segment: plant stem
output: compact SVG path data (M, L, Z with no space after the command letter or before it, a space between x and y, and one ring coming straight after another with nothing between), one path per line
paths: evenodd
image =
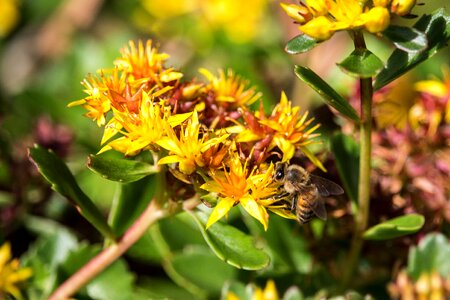
M115 261L133 245L146 231L150 225L151 225L166 215L165 211L160 208L157 201L153 198L145 210L140 216L118 241L117 243L106 248L75 273L53 292L53 294L47 299L52 300L59 300L68 299L93 278Z
M372 103L373 93L372 78L360 78L360 98L361 112L360 135L360 151L359 170L358 193L358 209L355 218L355 229L353 237L348 261L346 265L346 271L343 277L344 286L347 286L353 274L356 265L359 258L363 242L362 235L367 227L369 215L370 199L370 186L371 164L371 143L372 121ZM367 49L362 31L355 31L354 36L354 44L356 49Z

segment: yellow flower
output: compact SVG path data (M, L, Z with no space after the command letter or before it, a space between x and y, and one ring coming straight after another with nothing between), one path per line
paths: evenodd
M80 100L74 101L68 104L68 107L72 107L74 106L81 105L88 111L85 116L97 122L97 126L101 126L105 124L105 116L107 112L111 110L111 101L106 95L107 88L102 81L95 77L90 75L80 83L85 87L84 93L90 95Z
M377 124L380 128L385 128L392 125L399 129L405 129L408 122L408 115L411 108L414 104L416 96L411 81L412 80L408 75L397 80L386 89L388 89L387 93L375 94L375 102L376 102L374 110L375 119Z
M278 300L279 298L277 290L275 284L273 280L268 280L266 284L265 290L261 290L261 288L257 287L256 288L252 297L252 300Z
M285 162L289 160L294 156L296 149L301 149L304 154L315 164L322 169L324 169L322 165L309 151L306 146L315 142L313 139L319 135L313 133L320 125L318 124L308 129L306 128L313 122L313 118L308 119L308 111L299 116L300 107L296 106L292 107L291 103L287 98L284 92L282 92L280 101L274 109L271 116L267 119L262 119L258 122L267 126L273 130L273 139L269 147L269 150L277 146L283 153L282 161Z
M305 34L319 41L327 40L337 31L358 29L364 27L371 33L376 33L384 31L389 25L390 21L390 17L388 9L383 6L368 7L366 1L352 0L319 0L315 1L308 1L302 6L293 6L282 3L282 7L289 16L301 24L299 28ZM311 18L305 13L305 9L309 10L313 17ZM379 1L376 4L384 4Z
M235 76L232 70L229 68L226 74L223 70L219 70L219 77L217 77L207 70L203 68L198 71L205 76L209 80L209 84L205 88L206 91L213 91L215 96L215 100L225 106L231 106L232 108L236 108L250 105L261 98L262 94L260 92L256 92L254 87L247 88L248 82L243 80L239 76Z
M170 115L170 107L166 107L163 102L156 103L150 98L148 93L144 91L142 95L139 112L136 114L127 112L115 111L114 118L105 127L105 133L102 140L106 141L118 132L124 135L112 141L102 148L99 153L114 149L127 155L135 155L143 150L155 148L155 143L161 139L166 134L168 130L184 122L191 114L189 113L184 114ZM159 96L161 91L152 94L152 98Z
M424 95L429 95L423 99L424 101L420 101L414 104L410 111L409 119L413 128L417 128L420 123L428 123L428 135L433 137L443 119L448 125L450 122L450 77L447 69L444 72L444 81L436 80L426 80L417 82L414 86L415 90L423 94ZM425 101L429 102L426 105ZM431 99L427 99L431 97Z
M217 137L209 139L209 137L207 133L200 134L201 125L198 119L198 115L195 110L191 118L185 127L181 126L181 131L178 138L175 132L172 128L169 128L167 132L167 136L162 137L156 141L159 146L170 151L169 155L159 160L158 164L162 164L179 163L179 170L183 173L188 175L194 173L197 167L204 167L205 165L202 154L215 145L219 144L228 138L229 134L222 133Z
M159 19L168 19L191 12L196 9L198 0L192 0L188 1L182 0L173 0L169 1L165 0L141 0L143 7L153 16Z
M265 207L273 204L276 200L272 199L278 192L277 188L272 179L274 167L272 163L264 173L254 170L250 172L247 165L247 161L243 164L238 154L233 151L226 167L224 165L224 171L215 172L211 174L212 179L201 186L201 188L207 191L217 193L219 196L220 200L211 213L206 226L208 228L223 217L235 205L239 203L251 216L255 218L263 224L265 230L267 230L269 216Z
M237 0L204 0L199 2L199 8L201 12L201 22L207 23L210 27L217 29L222 29L231 41L238 43L244 43L250 41L258 32L268 2L267 0L249 0L245 1Z
M0 0L0 37L6 37L10 32L16 25L18 23L19 17L18 0Z
M152 46L152 40L147 40L145 47L142 41L139 41L137 48L133 41L129 41L129 47L121 50L122 57L116 60L114 63L120 70L124 70L130 77L130 81L139 80L147 80L152 83L155 83L163 87L163 83L168 83L179 80L183 75L182 73L174 71L173 69L164 69L164 63L169 57L169 55L165 53L159 53L157 49Z
M17 299L23 299L19 289L18 290L17 284L29 278L32 274L32 270L29 268L20 268L19 259L11 259L11 247L9 243L4 243L0 248L0 299L3 299L4 294L9 294L13 296Z

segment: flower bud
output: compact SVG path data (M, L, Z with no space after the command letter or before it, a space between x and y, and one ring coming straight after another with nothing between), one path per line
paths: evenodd
M391 6L391 12L401 16L409 14L416 2L416 0L393 0Z
M391 1L392 0L373 0L373 4L376 8L378 6L383 7L387 7Z
M317 40L321 41L329 39L334 33L335 29L334 29L332 21L331 21L327 18L323 16L320 16L310 21L306 24L302 26L300 26L300 30L307 35Z
M328 12L327 0L306 0L306 3L307 5L310 9L312 13L315 17L318 16L323 16L329 13Z
M303 24L310 20L312 17L310 12L309 11L306 7L293 4L280 3L280 5L287 15L293 19L297 22L301 24Z
M365 27L368 31L372 33L376 33L384 31L389 25L390 21L390 15L388 9L387 9L383 7L375 7L371 9L366 13L361 14L360 18L364 21Z

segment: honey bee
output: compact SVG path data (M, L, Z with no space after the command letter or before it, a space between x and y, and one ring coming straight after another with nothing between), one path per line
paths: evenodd
M284 197L292 198L291 207L291 211L296 213L297 219L300 224L304 224L310 221L314 215L325 221L327 216L322 196L323 197L327 197L331 195L339 195L344 193L343 189L337 184L331 181L321 177L313 175L308 172L302 167L295 164L289 165L285 163L277 163L275 169L274 176L274 180L283 184L284 193L279 196Z

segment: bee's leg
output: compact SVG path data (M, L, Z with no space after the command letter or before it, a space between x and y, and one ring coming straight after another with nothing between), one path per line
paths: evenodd
M297 200L298 196L297 193L293 193L292 196L291 211L295 211L296 210Z
M277 199L281 199L285 198L289 196L289 193L283 193L276 195L272 198Z

